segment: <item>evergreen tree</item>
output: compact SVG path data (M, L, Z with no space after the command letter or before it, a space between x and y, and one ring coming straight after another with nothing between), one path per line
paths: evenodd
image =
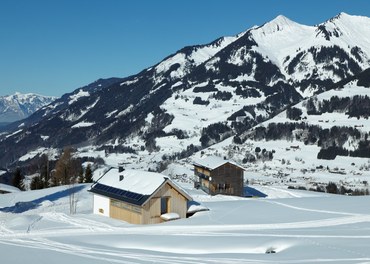
M78 183L83 183L84 181L84 171L82 165L81 167L78 178Z
M85 170L85 183L92 183L93 181L93 175L92 171L91 166L92 165L88 164Z
M288 107L286 111L286 114L287 118L292 119L290 120L294 120L296 121L301 120L302 110L298 108L292 107Z
M338 194L339 192L338 188L336 184L332 182L329 182L327 186L326 185L326 189L327 193Z
M33 177L30 185L30 189L32 190L43 189L44 185L44 183L41 177L42 176L37 176Z
M14 173L12 183L12 185L18 188L23 191L25 190L25 187L23 182L24 178L24 177L21 172L20 168L17 168Z
M43 156L42 154L40 165L40 179L42 183L42 188L48 188L50 184L49 180L49 161L48 156L44 154Z

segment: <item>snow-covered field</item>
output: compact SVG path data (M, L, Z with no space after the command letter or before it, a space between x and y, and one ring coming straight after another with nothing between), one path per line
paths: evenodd
M89 185L77 185L77 214L69 215L69 189L65 187L49 188L51 189L0 195L0 247L1 263L80 263L182 263L310 263L314 262L339 263L370 263L370 220L369 197L356 197L340 196L293 190L277 187L254 186L267 194L268 198L250 199L222 196L211 197L186 185L184 186L194 199L211 210L195 214L190 218L155 225L137 226L92 214L92 196L88 191ZM276 254L265 254L273 250Z

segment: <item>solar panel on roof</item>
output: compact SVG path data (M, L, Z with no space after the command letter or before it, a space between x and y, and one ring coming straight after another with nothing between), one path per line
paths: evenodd
M94 189L101 192L106 194L107 196L114 197L117 199L125 199L130 200L133 202L139 202L144 196L144 195L137 193L132 192L125 190L120 189L102 184L96 183L93 188Z
M129 192L126 194L126 198L127 197L132 199L133 197L133 193Z
M100 184L98 184L93 188L96 188L98 190L104 190L104 186Z

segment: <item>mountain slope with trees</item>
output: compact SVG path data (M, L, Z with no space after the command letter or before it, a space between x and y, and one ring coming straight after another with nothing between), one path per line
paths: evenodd
M78 149L89 148L103 152L107 155L120 153L129 155L135 162L145 164L148 168L157 170L163 160L170 160L184 157L236 134L241 135L254 126L274 116L288 106L298 103L307 97L331 89L337 82L353 76L370 67L370 18L341 14L321 24L314 26L301 25L281 16L259 27L254 27L233 37L222 37L208 44L186 47L169 56L159 63L135 75L120 79L100 80L86 87L80 88L38 111L20 123L13 123L0 137L0 165L12 167L27 157L32 158L30 153L37 152L40 157L45 149L62 149L69 145ZM299 114L293 110L289 115L298 118ZM362 113L355 109L351 113L358 115ZM354 24L358 25L354 31Z

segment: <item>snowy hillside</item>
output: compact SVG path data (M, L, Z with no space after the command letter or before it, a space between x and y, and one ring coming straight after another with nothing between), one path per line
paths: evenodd
M15 93L14 95L4 96L0 96L0 123L8 123L20 120L25 118L29 116L35 112L42 107L50 103L56 99L56 97L44 96L33 94L27 94Z
M370 163L369 159L370 147L368 139L370 124L368 117L370 104L368 87L358 85L362 81L357 79L335 89L316 95L290 107L273 118L266 121L245 132L221 142L193 155L192 161L204 155L215 155L224 156L236 160L246 168L245 176L249 182L269 185L280 184L294 188L301 188L315 190L325 190L326 185L331 181L349 190L368 190L368 184L370 180ZM175 168L179 165L171 165Z
M0 194L0 252L2 263L90 263L305 263L322 262L345 263L370 263L370 223L369 196L355 196L369 193L370 171L370 18L341 14L315 26L301 25L283 16L230 37L222 37L208 44L185 47L149 68L126 78L100 79L42 106L29 117L10 125L0 133L0 182L16 179L15 168L20 168L18 176L25 176L26 189L47 188L40 190ZM89 184L75 184L49 188L69 181L88 182L88 175L96 180L110 168L120 164L127 169L161 171L186 190L194 199L192 207L210 209L195 214L190 218L154 225L138 226L93 214L93 200ZM212 197L193 187L193 163L210 154L232 160L245 168L244 183L264 194L267 198L247 198L217 195ZM4 100L8 103L0 111L14 113L43 100L17 94ZM334 183L336 192L344 195L328 194ZM76 212L71 207L72 193Z
M1 195L0 204L0 254L3 262L15 264L28 263L82 263L258 263L303 263L324 262L347 263L366 263L370 261L368 246L370 242L370 216L367 197L346 197L277 188L271 189L256 186L267 193L269 198L257 199L246 199L222 196L209 197L185 186L194 199L210 210L198 213L190 218L154 225L138 226L92 214L92 194L87 192L89 185L77 185L75 190L78 199L76 215L69 215L69 190L64 187L51 188L46 190Z
M309 79L316 75L318 79L324 81L330 78L334 83L340 80L344 77L358 73L358 69L364 69L369 67L370 51L369 47L370 41L369 33L370 19L366 17L352 16L342 13L337 16L323 23L316 26L307 26L296 23L283 16L279 16L274 20L252 31L253 37L258 44L255 50L266 56L275 64L279 67L287 80L295 82L301 82L305 79ZM331 49L337 54L330 58L325 52ZM304 94L312 95L313 90L309 90ZM348 67L349 71L342 71L343 67Z
M338 82L358 75L370 66L370 52L369 48L370 30L370 18L354 16L342 13L337 16L321 24L314 26L301 25L281 16L258 27L253 27L233 37L222 37L208 44L186 47L167 57L157 64L134 75L121 79L115 78L100 80L66 95L40 110L20 123L16 123L0 136L0 148L4 154L0 159L0 166L13 165L20 159L24 161L48 148L61 149L66 146L73 146L79 148L80 153L101 151L102 156L119 155L134 167L143 167L160 170L170 161L185 158L202 149L213 145L231 136L245 133L254 126L274 116L288 106L298 103L308 97L331 89Z

